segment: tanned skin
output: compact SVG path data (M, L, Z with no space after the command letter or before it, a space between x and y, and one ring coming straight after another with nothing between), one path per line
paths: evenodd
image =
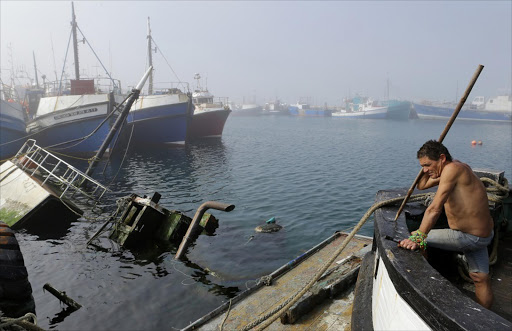
M448 161L445 154L441 154L439 160L435 161L426 156L419 158L419 162L423 169L423 174L418 183L417 188L421 190L438 185L438 189L433 201L425 212L419 230L426 234L432 229L440 215L444 206L449 226L452 230L457 230L480 237L490 237L493 227L493 221L490 215L486 190L480 179L476 176L468 165L456 160ZM483 307L490 308L493 298L490 283L490 276L485 273L469 273L475 284L475 292L477 300ZM399 246L413 251L419 248L418 244L408 239L400 241Z

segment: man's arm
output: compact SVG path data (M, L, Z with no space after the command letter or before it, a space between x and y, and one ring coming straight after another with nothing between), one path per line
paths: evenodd
M418 182L417 187L420 190L428 189L429 188L439 185L440 181L440 178L433 179L431 178L430 177L427 172L423 172Z
M455 187L459 173L458 169L455 167L446 167L439 179L439 187L432 203L428 207L425 212L422 221L418 230L427 235L437 221L442 211L443 207L449 196ZM406 248L414 250L418 248L418 244L408 239L404 239L399 244L400 247Z

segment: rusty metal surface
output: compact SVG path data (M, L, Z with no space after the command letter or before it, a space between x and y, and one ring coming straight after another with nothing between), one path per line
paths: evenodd
M271 286L264 286L242 301L231 307L223 326L223 330L231 330L240 329L272 310L303 289L313 278L318 271L330 258L346 237L345 233L273 282ZM270 330L302 330L306 329L317 330L342 330L350 327L350 320L353 297L353 290L334 299L328 299L318 305L309 313L292 325L283 325L278 319L266 329ZM339 267L340 263L336 263L350 256L355 255L366 246L371 246L372 238L355 236L330 267ZM200 328L202 330L209 330L218 329L226 317L225 312ZM359 264L352 264L354 268Z

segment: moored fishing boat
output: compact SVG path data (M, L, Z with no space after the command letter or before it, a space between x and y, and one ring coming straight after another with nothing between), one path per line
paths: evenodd
M164 144L183 145L185 144L187 132L187 127L189 119L189 96L178 89L163 89L150 95L140 96L133 106L127 119L127 131L132 133L130 144L143 146Z
M233 115L248 116L252 116L261 115L263 110L263 107L259 105L252 103L245 103L239 104L231 103L230 106Z
M459 120L485 122L493 122L512 123L512 96L503 96L489 98L486 102L484 97L477 96L470 105L462 109L458 116ZM436 105L427 102L423 103L413 103L413 107L419 118L420 119L438 120L439 119L446 120L450 117L454 107L447 105Z
M121 86L119 81L112 79L109 74L107 79L98 78L94 79L81 79L78 59L77 32L77 26L73 4L72 5L72 31L75 56L75 79L68 82L62 81L44 84L44 95L36 102L32 102L29 113L36 114L27 125L27 133L38 141L38 145L66 154L92 155L98 150L110 129L110 124L114 122L116 117L115 106L123 100L121 93Z
M377 119L385 119L387 116L387 106L379 106L375 101L370 98L366 98L357 96L356 97L346 100L346 105L345 109L337 112L332 113L332 117L343 118L354 118Z
M137 146L159 145L164 144L181 145L185 144L189 119L191 113L190 96L183 92L177 87L180 83L175 86L154 89L153 84L153 73L151 72L149 79L147 95L140 96L138 100L134 103L127 118L127 130L130 136L130 144ZM148 68L153 66L152 59L153 43L154 41L151 35L150 22L148 17L147 51L149 62Z
M0 162L14 155L24 143L24 138L26 135L26 113L24 108L15 94L14 89L6 85L2 84L0 94Z
M289 115L288 106L288 105L281 102L280 100L276 99L275 101L266 103L263 109L263 114L270 115Z
M382 104L388 105L387 106L386 120L387 119L393 119L406 120L410 118L412 116L410 115L412 104L410 101L393 100L389 100Z
M47 96L40 99L35 118L27 124L27 132L31 137L36 139L41 146L66 154L78 155L92 155L98 150L110 129L110 125L118 115L114 113L116 104L121 101L122 96L111 94L94 94L93 89L90 94L81 93L74 95Z
M218 100L214 100L214 96L208 91L207 87L203 88L200 82L201 74L195 74L194 78L196 81L196 88L192 94L192 101L194 108L193 114L189 126L187 139L210 138L221 137L223 132L224 127L228 117L232 111L227 103L227 98L218 98Z
M289 114L295 116L318 117L327 117L331 116L332 112L332 111L327 109L321 108L314 108L309 105L309 104L298 102L298 103L294 105L290 105L288 108L289 112Z

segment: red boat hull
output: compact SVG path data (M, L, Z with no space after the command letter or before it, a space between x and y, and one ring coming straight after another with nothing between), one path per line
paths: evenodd
M207 111L208 112L195 113L192 117L188 131L188 138L191 139L203 138L212 137L221 137L224 127L226 121L231 111L230 109L221 109L223 110Z

